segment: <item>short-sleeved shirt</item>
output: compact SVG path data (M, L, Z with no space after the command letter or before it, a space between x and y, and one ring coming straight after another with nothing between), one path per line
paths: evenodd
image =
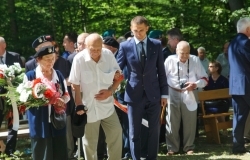
M100 101L96 100L94 97L99 91L103 89L107 89L113 84L113 80L115 72L120 69L112 52L107 49L103 48L100 59L97 63L91 58L87 49L84 50L78 53L74 58L69 78L69 82L73 84L80 85L83 94L82 99L83 104L88 107L87 118L88 123L95 122L103 119L108 117L112 115L114 111L113 100L112 96L104 100Z

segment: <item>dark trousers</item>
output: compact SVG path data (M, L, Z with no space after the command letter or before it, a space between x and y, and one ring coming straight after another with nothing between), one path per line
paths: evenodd
M68 160L67 147L66 136L56 136L58 137L48 138L31 138L32 154L32 159L35 160Z
M12 118L11 118L9 119L8 120L8 133L6 147L5 152L8 156L9 155L14 153L16 149L17 135L17 131L13 130L12 128L12 124L10 124L12 120ZM0 99L0 127L1 127L4 116L5 116L3 112L4 110L4 101L1 96Z
M141 125L141 157L146 158L148 153L148 136L149 128L145 126L142 124ZM148 121L148 118L146 112L145 112L143 116L143 120L144 119Z
M128 111L130 139L130 145L131 153L133 160L140 160L141 154L141 135L145 133L141 133L141 128L142 118L145 112L146 112L148 119L148 126L149 124L148 133L148 143L147 148L148 150L146 159L149 160L156 160L157 158L159 143L159 138L160 118L160 112L161 108L160 104L160 100L157 102L149 102L146 96L144 94L144 98L138 103L128 103Z
M128 117L127 113L126 113L122 111L121 114L121 124L123 131L123 155L122 153L123 157L131 157L130 148L129 133L129 124Z
M233 147L232 151L235 152L243 152L246 150L244 144L245 144L244 139L244 132L246 120L248 116L250 108L250 105L249 96L243 95L245 96L233 95L232 96L232 103L234 111L233 120Z

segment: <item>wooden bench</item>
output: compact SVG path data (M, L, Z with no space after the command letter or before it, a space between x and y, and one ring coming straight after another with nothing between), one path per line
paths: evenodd
M232 121L230 118L228 121L222 122L218 122L217 118L220 117L230 116L233 115L233 112L220 113L216 114L206 114L204 105L204 101L208 100L223 99L229 98L231 97L229 94L229 89L227 88L225 89L220 89L216 90L204 91L198 93L198 100L200 101L202 114L201 116L203 120L204 124L205 131L208 142L214 142L218 144L222 143L220 141L219 130L223 129L232 128Z
M16 135L20 138L27 137L29 137L29 129L27 120L20 120L19 123L20 121L19 129L17 133L19 135ZM5 123L7 122L3 122L2 127L1 129L0 127L0 140L6 140L8 135L8 131L7 126Z

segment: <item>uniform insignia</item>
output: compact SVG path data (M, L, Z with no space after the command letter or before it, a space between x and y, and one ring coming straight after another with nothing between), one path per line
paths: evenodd
M40 44L42 42L42 38L40 38L38 40Z
M52 53L52 49L50 47L48 50L49 53Z

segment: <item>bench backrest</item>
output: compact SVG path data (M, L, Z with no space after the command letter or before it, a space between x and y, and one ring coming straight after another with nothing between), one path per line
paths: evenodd
M215 90L204 91L198 92L198 99L200 102L202 109L202 114L205 115L204 102L204 101L209 100L222 99L229 98L232 96L230 95L229 94L229 89L227 88L223 89L219 89Z

